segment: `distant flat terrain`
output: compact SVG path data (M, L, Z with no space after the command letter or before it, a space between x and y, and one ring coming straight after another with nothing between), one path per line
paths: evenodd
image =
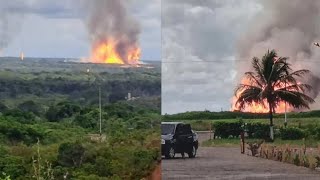
M101 86L101 96L103 104L112 103L118 101L126 101L128 94L136 99L141 101L136 103L152 102L148 104L156 104L157 108L160 107L161 83L161 63L156 61L143 61L144 64L136 66L126 65L84 63L79 59L57 58L32 58L26 57L23 61L19 58L15 57L0 57L0 100L9 107L13 108L24 102L33 101L38 102L44 106L49 106L61 101L71 101L79 103L81 105L93 105L98 103L98 86Z
M121 72L139 72L150 71L161 72L161 61L152 61L144 60L140 66L140 68L133 66L128 65L108 64L99 64L95 63L83 62L79 59L65 58L36 58L26 57L23 61L18 57L0 57L0 70L7 70L23 72L41 72L46 71L50 72L54 71L77 72L85 72L87 68L94 69L94 72L123 73Z

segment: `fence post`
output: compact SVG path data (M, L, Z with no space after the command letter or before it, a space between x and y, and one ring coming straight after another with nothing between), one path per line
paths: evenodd
M241 154L244 154L245 152L245 144L244 131L241 131L240 135L241 141L241 146L240 144L241 148Z
M209 127L210 133L209 132L210 135L210 140L212 140L212 123L211 122L209 123L210 129Z

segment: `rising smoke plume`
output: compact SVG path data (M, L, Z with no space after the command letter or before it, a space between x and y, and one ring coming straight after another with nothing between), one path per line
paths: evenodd
M136 47L138 43L138 39L140 32L140 26L136 20L131 16L127 13L127 9L128 1L124 0L91 0L89 1L85 1L85 8L88 13L86 23L90 37L91 42L93 47L94 46L110 39L117 39L116 45L116 49L119 54L124 61L127 61L128 53L132 47Z
M13 2L7 1L1 1L0 4L0 52L7 47L16 35L20 30L22 22L23 16L24 18L23 12L20 12L16 11L17 8Z
M320 68L317 67L320 65L320 48L313 45L313 42L320 42L320 0L308 0L307 2L300 0L262 0L263 10L254 19L251 24L248 31L244 33L239 41L237 62L240 69L238 72L240 75L249 70L248 68L253 56L260 57L269 49L275 49L280 56L288 57L293 69L309 69L312 73L311 77L308 77L308 83L312 85L314 91L311 95L315 98L318 96L320 89ZM320 104L315 103L312 108L319 108ZM316 101L316 103L320 101L319 96Z

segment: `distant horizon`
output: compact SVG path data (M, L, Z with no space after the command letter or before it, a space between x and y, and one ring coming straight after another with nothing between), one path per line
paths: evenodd
M32 58L36 58L41 59L41 58L54 59L78 59L80 60L85 57L42 57L38 56L40 57L34 56L35 57L29 56L24 56L24 59ZM138 61L150 61L161 62L161 59L141 59ZM15 58L20 59L20 57L18 56L0 56L0 58Z
M260 112L253 112L237 111L228 110L218 111L202 110L196 110L192 111L188 111L172 113L166 113L161 115L175 115L189 113L201 113L205 112L214 113L226 113L224 112L233 113L239 113L256 114L264 114L269 115L269 113L268 112L264 113ZM289 111L287 112L288 114L293 113L300 113L307 112L320 111L320 109L304 109L306 110L296 111ZM279 115L283 114L283 115L286 113L274 113L277 114L281 114Z

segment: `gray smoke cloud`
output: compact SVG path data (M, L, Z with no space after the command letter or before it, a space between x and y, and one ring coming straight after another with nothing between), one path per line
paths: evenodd
M241 32L247 29L248 21L258 12L260 7L255 0L171 0L161 0L162 4L161 8L162 12L162 71L162 114L171 114L189 111L199 111L208 110L213 111L230 110L231 106L231 99L234 93L234 84L236 73L238 68L235 63L235 43Z
M92 45L92 47L111 38L118 40L116 47L117 52L122 56L121 59L127 60L127 53L130 47L134 47L137 46L140 32L140 26L138 22L128 13L127 9L128 1L124 0L92 0L88 1L85 1L85 5L84 10L88 11L86 22Z
M237 63L239 68L238 72L240 75L249 70L248 68L248 64L253 56L260 57L269 49L275 49L279 55L289 57L289 61L292 65L293 69L309 69L313 75L307 78L308 83L312 85L315 92L311 93L318 103L313 104L311 108L316 108L320 107L319 99L318 95L320 90L319 82L320 70L318 67L320 62L320 49L312 44L316 42L320 41L320 28L319 24L320 10L320 0L308 0L308 2L297 0L283 0L279 1L273 0L263 0L261 2L263 9L253 20L248 29L241 37L238 44L237 51L238 59Z

